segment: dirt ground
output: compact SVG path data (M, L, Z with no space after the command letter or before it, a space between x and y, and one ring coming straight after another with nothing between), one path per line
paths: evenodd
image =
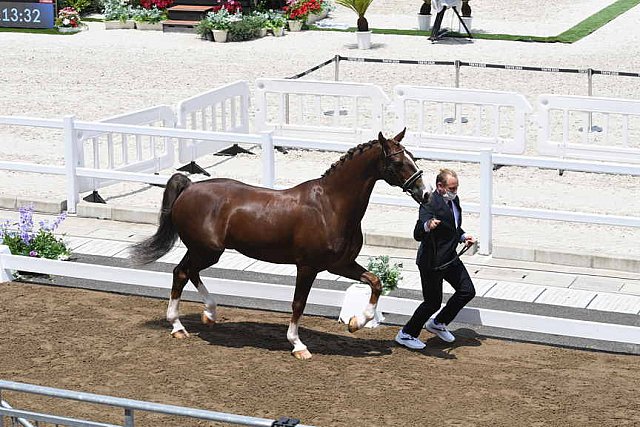
M289 416L300 418L302 423L320 426L454 425L473 426L586 426L640 425L640 359L636 356L607 354L485 338L469 330L459 330L455 345L447 345L423 332L428 347L422 351L410 351L392 342L398 327L384 326L350 335L335 319L306 316L299 334L314 354L312 361L295 361L285 335L289 314L224 307L219 307L220 323L209 329L199 323L201 304L182 303L182 320L193 336L187 340L171 339L169 324L163 319L167 301L162 300L21 283L5 283L1 286L0 335L0 379L266 418ZM59 415L80 414L105 422L121 423L121 412L75 403L63 403L5 391L1 397L17 408L39 410L47 407ZM191 426L215 425L190 419L146 415L136 411L136 425Z

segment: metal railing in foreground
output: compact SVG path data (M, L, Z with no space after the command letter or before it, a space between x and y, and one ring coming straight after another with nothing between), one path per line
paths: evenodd
M277 420L245 416L156 403L67 390L9 381L0 380L0 398L3 391L9 391L35 394L50 397L121 408L124 412L122 426L129 427L134 427L134 412L138 411L221 422L239 425L272 427L273 426L310 427L299 423L297 419L282 417ZM4 427L4 416L14 420L22 418L21 425L29 425L28 420L39 422L51 423L57 425L79 427L115 427L115 425L92 421L84 419L71 418L48 414L16 409L12 408L8 404L0 406L0 427Z

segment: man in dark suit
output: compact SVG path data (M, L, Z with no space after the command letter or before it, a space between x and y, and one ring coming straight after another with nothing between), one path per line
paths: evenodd
M452 342L456 339L446 327L456 316L461 309L475 296L475 289L466 268L459 258L456 249L460 242L470 246L477 241L474 237L465 233L461 227L462 212L457 194L458 180L456 172L449 169L442 169L436 179L436 187L428 202L420 205L419 216L414 232L414 238L421 242L416 260L420 273L424 300L407 323L398 333L395 339L398 343L412 349L422 349L426 345L417 338L426 322L426 329L447 342ZM443 279L450 283L455 292L441 311L433 319L429 318L441 308Z

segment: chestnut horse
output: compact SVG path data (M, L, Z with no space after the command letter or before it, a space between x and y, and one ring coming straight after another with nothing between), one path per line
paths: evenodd
M174 174L167 183L163 198L158 229L154 235L134 246L133 260L143 264L154 261L171 250L179 235L188 250L173 272L173 282L166 317L173 327L172 335L180 339L189 336L178 317L179 298L189 279L204 299L205 307L202 317L203 323L215 323L216 302L201 281L199 272L217 262L226 248L234 249L249 257L273 263L297 265L296 284L287 338L293 346L292 354L299 359L309 359L311 354L299 338L298 327L312 285L318 272L326 271L369 284L372 290L370 301L363 314L351 318L347 329L354 333L373 317L381 290L380 279L355 262L363 243L361 223L376 181L383 179L390 185L400 187L419 203L429 195L412 155L400 144L406 129L389 141L380 132L378 138L350 149L319 178L304 182L290 189L276 190L252 186L233 180L219 178L193 183L184 175Z

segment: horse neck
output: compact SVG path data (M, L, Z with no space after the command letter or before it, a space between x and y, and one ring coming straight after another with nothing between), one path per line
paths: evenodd
M356 154L350 159L346 160L328 175L323 178L326 186L325 190L330 194L334 203L336 209L342 209L347 213L349 218L354 218L359 222L363 217L376 181L382 178L378 170L375 159L381 155L380 150L376 147L372 147L366 151Z

